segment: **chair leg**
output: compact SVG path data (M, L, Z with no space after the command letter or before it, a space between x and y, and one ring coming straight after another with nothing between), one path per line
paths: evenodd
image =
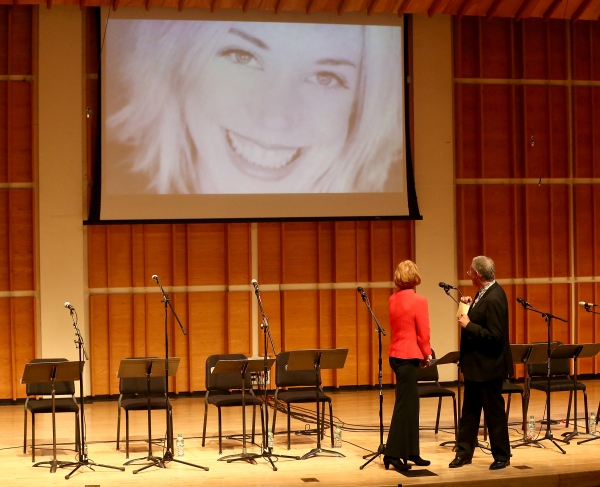
M120 434L121 414L121 409L119 406L118 410L117 426L116 445L116 449L118 452L120 445Z
M487 424L485 414L484 413L483 419L483 423L484 435L483 437L484 441L487 441Z
M218 427L219 447L219 454L223 453L222 452L222 432L221 413L221 409L222 408L218 407Z
M435 434L437 434L439 430L439 424L441 409L441 405L442 399L440 396L438 399L437 415L436 418Z
M587 394L586 390L583 390L584 400L585 419L586 429L586 433L588 434L590 433L589 428L589 424L588 407ZM577 418L575 418L576 422Z
M31 418L32 418L31 424L32 422L32 462L35 462L35 416L32 412Z
M81 444L81 440L79 426L79 412L75 413L75 448L78 453L80 450Z
M260 407L261 421L261 430L263 433L265 428L264 417L264 412L262 404ZM264 445L261 447L263 451L268 448L268 444L266 445ZM265 405L265 407L268 407L268 405ZM267 441L268 443L268 439L267 437Z
M522 430L524 435L526 435L527 427L526 420L527 416L527 412L524 394L521 394L522 406Z
M278 408L277 407L277 401L274 401L274 407L272 423L272 428L271 428L273 435L275 435L276 417Z
M203 426L202 445L203 448L205 445L206 432L207 422L207 418L208 404L209 403L205 402L204 417Z
M571 407L573 395L573 394L572 390L569 394L568 408L566 422L566 427L568 427L570 422ZM575 422L577 419L578 418L575 418ZM549 420L552 418L548 418Z
M129 412L130 411L126 410L126 459L130 458L129 457ZM148 441L152 441L150 437Z
M25 409L24 414L24 432L23 449L23 453L26 454L26 450L27 432L27 409Z
M457 407L456 398L452 396L453 402L454 424L455 434L455 439L459 438L458 437L458 424L457 417L458 419L457 411Z
M320 415L321 423L320 427L321 441L325 440L324 439L324 427L325 419L324 421L325 413L325 401L321 402L321 417Z
M256 411L256 405L253 405L253 409L252 426L252 430L251 443L255 444L255 423L256 415L255 417ZM262 412L262 408L261 406L261 410ZM264 423L264 419L263 417L263 421Z
M329 402L329 406L330 422L330 430L331 446L334 447L334 442L333 423L332 408L332 404L333 403Z
M509 393L508 395L507 402L506 411L507 421L510 413L510 407L511 403L512 393Z
M287 448L289 451L291 447L290 444L291 444L290 437L291 422L290 419L290 405L291 404L287 403Z

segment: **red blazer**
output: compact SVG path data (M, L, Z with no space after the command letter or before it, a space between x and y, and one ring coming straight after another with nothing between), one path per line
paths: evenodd
M404 359L423 359L432 353L430 345L430 331L428 305L426 298L416 293L411 289L398 291L389 298L389 313L392 336L388 352L389 356Z

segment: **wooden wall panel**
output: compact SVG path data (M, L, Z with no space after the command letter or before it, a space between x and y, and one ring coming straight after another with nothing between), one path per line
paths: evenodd
M104 395L109 394L110 368L110 342L108 320L108 296L104 295L94 295L89 298L90 341L90 352L91 386L91 395Z
M600 81L600 27L596 22L584 21L572 24L571 29L572 56L572 77L576 80L587 80Z
M11 332L11 324L10 299L0 299L0 327L8 332L2 334L0 340L0 371L2 371L0 378L0 397L9 399L12 395L12 368L13 338Z
M480 30L480 56L482 67L481 72L481 76L485 78L510 78L514 70L513 65L513 35L511 21L507 19L495 18L484 28ZM478 22L487 20L478 18Z
M568 323L552 321L552 338L567 343L577 341L595 341L597 322L577 306L577 301L597 300L597 277L600 265L596 250L600 241L599 192L597 183L571 179L600 177L600 165L596 141L600 135L600 100L595 86L583 86L569 80L597 80L600 32L596 23L545 22L533 19L522 22L504 19L505 24L456 18L454 22L456 170L458 271L463 284L468 282L464 274L473 256L482 253L492 256L496 263L496 273L507 293L511 313L510 336L512 342L545 341L548 327L540 315L526 311L514 301L521 296L539 309L567 319ZM587 360L584 373L597 373L600 360ZM481 81L466 78L475 76L473 67L481 64ZM491 54L496 40L499 52ZM465 292L474 292L471 286L464 285ZM506 68L511 61L513 72Z
M567 69L567 30L565 22L551 20L547 22L542 19L530 19L521 23L523 42L523 67L524 78L541 80L548 79L566 79Z
M524 102L525 134L525 158L526 164L525 177L535 178L562 177L568 176L568 128L567 89L563 87L533 86L524 86Z
M600 273L600 187L597 185L578 185L574 188L575 242L575 274L578 276L598 276ZM582 299L588 303L589 299Z
M8 104L7 111L10 118L10 128L8 132L8 140L9 154L7 173L9 182L33 182L33 154L32 137L33 83L20 81L8 81Z
M0 74L6 77L0 83L0 181L4 186L0 191L0 290L5 294L0 300L0 325L4 331L0 340L0 399L15 399L25 397L25 387L19 383L25 364L36 356L37 322L35 294L36 290L35 224L34 143L33 136L34 118L33 111L35 91L33 73L34 10L31 6L17 9L3 5L0 9ZM13 76L10 80L6 76Z
M318 281L318 225L314 222L302 222L300 223L283 223L282 228L282 266L283 270L282 275L282 283L314 283Z
M574 176L583 178L600 177L600 148L597 141L600 140L600 87L592 87L578 86L573 88L573 120L574 126L577 136L574 140Z
M481 176L487 178L503 178L511 176L512 149L512 113L513 107L512 88L508 86L486 86L481 86L481 117L478 126L482 134L482 157L479 163L482 167Z

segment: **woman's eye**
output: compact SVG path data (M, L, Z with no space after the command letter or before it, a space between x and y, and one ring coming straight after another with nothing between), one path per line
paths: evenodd
M322 72L318 72L306 78L307 81L313 83L326 87L333 88L348 88L347 82L344 77L332 72L324 71Z
M218 55L223 58L227 59L233 63L243 65L254 68L262 69L262 67L258 61L257 57L250 52L242 49L234 48L229 48L221 51Z

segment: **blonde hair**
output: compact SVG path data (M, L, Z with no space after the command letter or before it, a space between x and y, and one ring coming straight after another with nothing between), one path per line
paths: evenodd
M150 182L147 191L158 193L202 193L201 156L189 131L183 111L188 91L197 89L204 70L213 57L232 22L135 21L130 29L119 33L110 48L127 54L121 63L120 84L131 87L121 94L106 123L118 133L116 142L134 151L134 160L127 162L132 171L146 174ZM404 155L402 51L401 30L397 27L363 26L364 42L357 90L348 133L338 160L323 165L322 172L303 175L304 183L297 192L365 192L402 191L404 187L404 173L395 174L389 179L391 169L402 167Z
M398 264L394 274L394 284L400 289L412 289L421 283L421 278L416 264L409 259Z

